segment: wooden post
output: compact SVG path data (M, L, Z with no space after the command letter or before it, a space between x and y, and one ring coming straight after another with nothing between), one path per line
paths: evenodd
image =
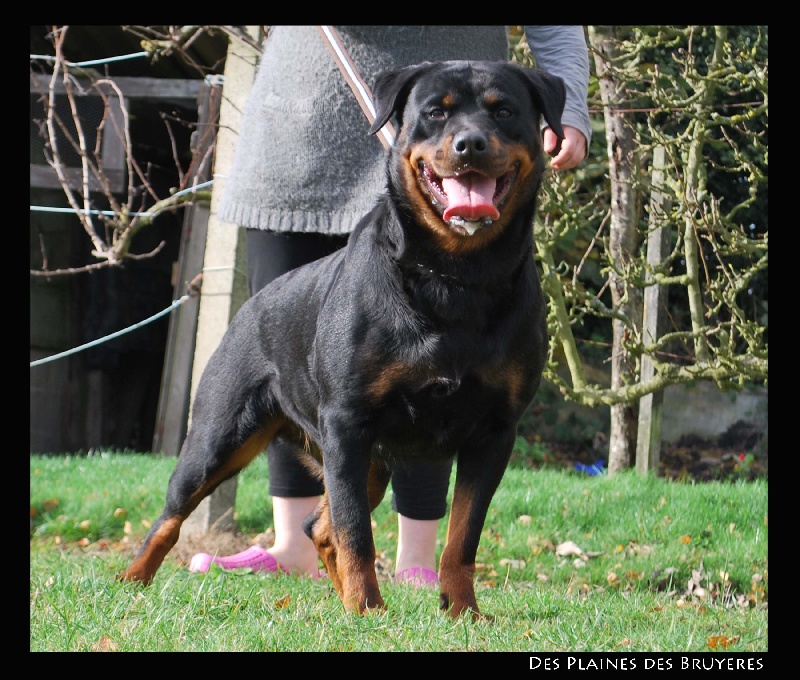
M190 390L199 304L199 297L195 296L183 303L170 317L162 380L152 448L153 452L177 457L187 430L190 399ZM193 185L199 185L212 179L213 156L222 90L222 80L218 77L206 78L198 96L198 126L192 137L193 161ZM210 208L206 203L192 203L185 210L178 263L173 284L174 299L178 299L188 292L186 287L202 272Z
M220 221L217 217L218 207L224 191L226 178L233 161L242 111L254 80L259 52L242 41L233 39L228 48L214 162L214 180L205 251L192 376L191 397L192 401L200 378L209 358L218 345L231 319L248 296L246 284L246 257L244 229ZM235 526L233 514L235 504L237 481L235 477L224 482L208 497L204 499L182 526L182 536L204 534L211 530L232 530ZM246 31L257 40L261 39L259 26L247 26Z
M636 471L643 475L649 471L657 474L660 460L663 398L663 389L640 398L639 407L637 443L636 452ZM669 205L662 191L664 183L665 151L663 147L658 147L654 150L649 222L650 226L647 242L647 263L649 267L655 267L661 263L666 254L668 234L667 228L663 225ZM645 288L643 310L643 326L644 342L649 343L657 339L663 332L663 314L664 292L660 285L650 285ZM646 382L654 376L654 365L649 356L643 356L641 361L640 382Z

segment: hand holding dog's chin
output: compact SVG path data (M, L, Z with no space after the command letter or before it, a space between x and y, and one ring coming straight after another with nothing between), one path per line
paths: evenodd
M562 142L559 154L551 159L550 167L556 170L567 170L575 167L583 161L586 155L586 140L583 134L576 128L565 125L563 127L565 138ZM549 127L544 129L543 146L546 153L552 152L556 147L559 138Z

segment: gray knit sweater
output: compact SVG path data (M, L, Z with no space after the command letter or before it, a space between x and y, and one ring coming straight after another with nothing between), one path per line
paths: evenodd
M314 26L273 26L265 42L256 78L244 110L232 169L228 179L219 215L221 220L242 226L282 232L315 232L346 235L372 206L385 185L385 153L377 136L367 136L368 121ZM378 72L419 62L456 59L503 60L509 58L505 26L336 26L348 52L370 89ZM588 53L582 26L526 27L527 37L538 66L562 77L567 85L567 106L561 122L578 128L590 139L591 132L586 101L589 73Z

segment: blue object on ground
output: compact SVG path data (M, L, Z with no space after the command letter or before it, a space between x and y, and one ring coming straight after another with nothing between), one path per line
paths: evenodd
M591 476L598 476L604 474L604 460L600 459L591 465L585 465L581 463L575 463L575 468L580 472L586 473Z

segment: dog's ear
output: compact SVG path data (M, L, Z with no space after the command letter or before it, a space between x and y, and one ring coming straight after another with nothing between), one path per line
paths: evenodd
M521 67L528 81L529 90L535 104L549 126L562 141L565 137L561 123L561 119L566 101L566 89L563 79L541 69L533 69Z
M430 69L434 65L429 62L414 65L382 73L377 76L373 90L376 110L376 118L369 130L368 134L374 134L379 131L394 114L401 115L412 86L420 74Z

